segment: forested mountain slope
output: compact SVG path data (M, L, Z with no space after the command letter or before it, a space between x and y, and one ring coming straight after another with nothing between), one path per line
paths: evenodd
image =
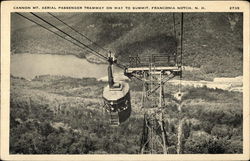
M131 89L131 97L132 113L128 120L117 127L110 126L109 121L109 113L103 108L102 91L102 87L107 84L96 80L92 78L85 78L79 79L60 76L45 76L40 76L30 81L11 76L10 119L10 154L91 154L95 153L124 154L136 154L140 153L140 146L143 129L143 110L141 110L141 89L136 82L130 82ZM183 87L183 91L187 93L183 98L182 116L186 119L183 128L183 153L188 154L195 154L200 153L205 154L242 153L243 138L242 125L243 116L242 99L242 93L225 91L218 89ZM170 100L170 95L178 91L176 87L169 85L166 91L166 104L163 108L165 121L164 128L166 130L168 138L168 154L176 154L178 123L179 112L176 102Z

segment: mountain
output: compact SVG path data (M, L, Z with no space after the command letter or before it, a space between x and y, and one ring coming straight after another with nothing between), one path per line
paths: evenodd
M94 42L107 49L113 52L117 55L119 61L123 63L128 63L128 55L142 55L154 53L166 54L170 54L174 51L177 40L174 36L173 17L173 13L52 13L81 33L85 35ZM184 13L184 24L183 55L183 65L201 68L199 72L194 75L219 76L237 76L242 75L243 61L243 15L240 13ZM80 48L72 44L36 25L13 13L11 17L11 51L13 54L20 53L37 53L60 54L72 54L81 57L85 57L87 53ZM68 28L63 24L55 19L47 13L36 13L59 28L75 36L80 40L101 53L106 54L104 51ZM27 13L23 14L35 20L40 23L42 23Z

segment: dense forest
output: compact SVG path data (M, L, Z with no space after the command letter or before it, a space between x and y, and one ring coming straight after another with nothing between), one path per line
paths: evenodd
M61 154L87 154L98 153L102 154L109 153L119 154L123 153L134 154L139 153L141 136L143 123L143 113L140 108L141 102L141 88L133 82L129 82L133 90L131 91L132 111L131 117L124 123L117 127L113 127L109 125L109 114L103 109L102 94L102 88L106 83L98 81L92 78L84 78L80 79L57 76L39 76L30 81L21 78L11 77L10 128L10 153L15 154L48 154L52 153ZM232 92L216 89L186 87L183 89L186 93L183 97L183 118L185 118L183 128L184 132L183 143L183 153L242 153L243 134L242 133L242 93L238 92ZM170 101L168 96L164 109L165 127L167 132L168 140L168 153L176 154L178 115L176 102ZM172 94L176 91L176 87L169 85L165 93Z

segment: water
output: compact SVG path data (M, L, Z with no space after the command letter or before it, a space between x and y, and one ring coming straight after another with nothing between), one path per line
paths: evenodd
M88 62L86 59L82 59L75 57L77 56L69 55L61 55L41 54L13 54L15 55L11 55L11 74L14 76L22 77L27 79L31 79L38 75L60 75L72 77L76 78L89 77L99 78L103 77L107 75L107 65L105 64L96 64ZM115 68L116 72L117 71L119 70Z

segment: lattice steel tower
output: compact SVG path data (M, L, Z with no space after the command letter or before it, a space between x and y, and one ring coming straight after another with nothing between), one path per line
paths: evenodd
M125 70L125 74L131 77L135 77L143 81L142 102L142 107L141 107L144 112L144 119L142 136L141 143L141 153L157 154L161 153L166 155L168 151L168 140L164 126L164 120L163 109L166 108L164 100L164 86L166 82L175 77L179 75L181 80L182 73L182 52L183 18L183 14L179 14L180 16L173 14L174 26L173 28L174 32L174 36L176 39L176 46L175 50L170 53L164 54L155 54L139 56L130 56L130 67Z

